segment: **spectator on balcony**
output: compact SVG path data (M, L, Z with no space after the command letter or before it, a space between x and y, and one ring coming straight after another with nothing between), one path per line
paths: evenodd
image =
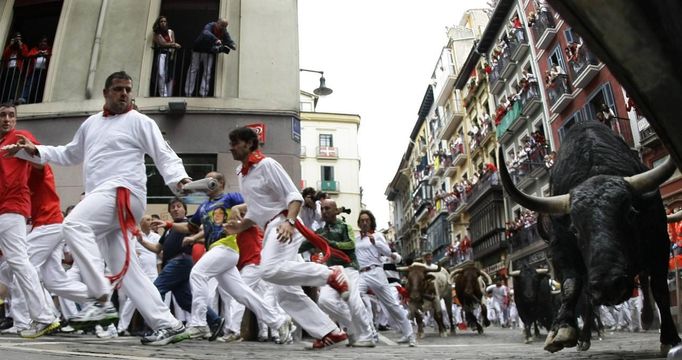
M556 63L553 63L553 65L550 71L551 81L554 82L557 77L564 75L566 75L565 71L564 70L561 66Z
M24 61L28 54L29 50L27 46L22 39L22 35L17 31L10 40L9 45L3 50L2 60L5 68L4 75L2 78L2 87L0 90L0 103L18 100L17 96L19 96L18 92L22 74Z
M553 84L553 78L550 69L549 69L545 71L544 81L546 87L551 87Z
M46 36L42 36L40 41L37 46L32 48L27 55L27 59L29 60L28 73L21 97L18 101L19 104L27 103L37 103L42 101L42 98L49 60L51 55L51 49L49 45L48 39Z
M545 165L546 168L549 169L553 167L555 161L556 155L556 151L552 151L550 154L546 155L544 159Z
M527 15L528 23L528 27L531 28L535 25L535 23L537 20L537 15L535 11L530 11Z
M498 106L496 110L495 117L495 125L499 127L499 125L506 114L507 112L507 107L505 103L501 102Z
M537 79L534 74L526 69L525 68L522 72L522 79L525 80L525 85L526 83L528 93L528 97L536 96Z
M197 74L201 66L202 72L201 82L199 90L199 96L206 97L209 91L213 68L213 64L216 54L223 53L229 54L230 50L237 50L236 42L232 38L227 30L228 20L221 18L214 22L211 22L205 25L202 31L195 41L192 50L192 58L185 85L185 95L189 97L194 95Z
M300 213L300 217L304 225L314 231L320 228L323 223L321 212L321 204L319 200L316 200L316 190L311 187L307 187L302 190L302 196L304 200L303 206L301 208Z
M572 41L572 42L568 44L565 48L565 52L566 56L568 62L577 63L579 59L579 53L582 46L582 43L577 43L579 42ZM574 68L578 65L577 64L573 64Z
M472 176L471 179L471 184L472 186L477 184L479 180L480 176L478 172L479 171L475 171Z
M168 19L164 16L159 16L153 25L152 29L154 34L153 41L156 57L156 84L153 88L158 89L159 96L164 97L172 96L174 81L174 66L176 49L180 49L181 45L175 42L175 37L174 33L168 26Z

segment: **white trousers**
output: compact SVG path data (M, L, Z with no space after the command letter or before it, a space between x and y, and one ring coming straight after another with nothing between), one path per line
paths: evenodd
M264 302L242 279L236 267L240 254L225 246L219 245L212 248L202 256L192 269L190 276L190 282L192 290L192 314L189 326L206 326L206 314L209 297L209 291L208 282L209 278L217 278L218 286L223 289L237 301L248 307L258 317L274 328L278 328L285 322L285 318L280 315L271 307Z
M119 332L125 331L129 326L136 309L130 298L125 294L122 291L119 295L119 299L120 309L119 322L117 327ZM153 283L159 274L154 272L150 271L152 264L150 263L144 264L140 263L141 267L142 267L145 274ZM153 268L156 269L156 263L154 260ZM137 258L139 262L141 258Z
M319 339L338 328L325 313L304 293L301 286L323 287L332 271L326 266L310 262L303 262L298 254L298 250L304 238L298 231L294 231L291 241L287 243L280 242L277 238L276 228L284 219L284 215L279 215L268 224L265 230L260 268L264 280L275 285L274 290L279 304L285 312L309 334Z
M42 323L51 323L55 320L55 316L48 306L48 301L45 297L43 288L40 282L38 274L35 268L30 262L27 250L26 221L25 217L21 215L12 213L0 214L0 248L5 256L6 262L14 275L18 285L26 299L30 318L35 321Z
M199 92L199 96L206 97L209 91L211 78L211 74L213 70L213 62L216 55L209 53L193 52L192 53L191 63L188 72L185 84L185 96L193 96L195 87L197 74L201 66L202 70L201 82Z
M359 290L361 295L366 294L368 289L371 289L374 294L383 307L399 326L399 330L403 336L413 336L413 330L409 320L407 318L407 314L405 310L394 297L393 292L382 267L375 267L370 270L360 273L360 279Z
M90 298L97 298L111 293L111 284L102 272L98 261L92 258L92 247L97 246L111 272L115 274L121 270L126 259L126 249L118 220L116 201L116 188L98 190L88 193L85 197L64 220L62 234L80 268L83 281L87 286ZM168 308L163 302L156 287L143 272L139 263L135 258L135 238L129 233L130 260L128 269L121 282L121 290L127 294L144 318L146 323L154 330L177 326L180 322L173 317ZM130 201L131 210L137 224L143 213L145 205L141 200L131 194Z
M157 70L157 85L159 96L164 97L168 97L172 95L173 81L168 81L168 76L167 71L172 73L173 69L167 69L166 65L170 58L170 54L164 53L158 53Z
M355 337L356 341L371 341L373 336L373 328L371 324L370 316L367 311L360 296L358 287L359 277L359 272L353 268L345 267L344 272L349 282L349 288L350 294L348 302L343 301L338 292L328 285L321 287L318 302L319 307L325 312L334 320L344 327Z
M244 282L261 298L279 314L283 316L286 314L277 305L273 306L272 301L268 302L265 297L267 289L265 282L261 279L261 275L258 265L250 264L245 266L240 270L240 274ZM232 310L230 323L240 325L244 316L245 306L237 302L235 302ZM262 329L267 329L267 324L258 317L258 326L260 331L265 331ZM239 331L232 331L239 334Z
M81 282L68 277L62 265L63 251L64 244L61 236L62 224L50 224L33 228L27 237L29 258L31 263L40 270L45 288L52 293L60 297L66 298L76 302L85 302L88 298L87 286Z
M76 302L59 296L59 303L61 312L65 319L69 319L73 317L78 314L78 310ZM82 282L82 278L80 273L80 269L77 263L73 262L72 266L66 272L66 277L72 281ZM104 272L104 264L102 261L101 265L102 273ZM98 259L101 260L101 257Z

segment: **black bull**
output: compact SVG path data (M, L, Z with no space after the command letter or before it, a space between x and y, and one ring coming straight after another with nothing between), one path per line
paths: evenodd
M525 265L519 270L515 270L510 273L514 280L514 298L519 315L524 325L524 336L526 344L532 342L531 327L534 326L535 332L535 336L539 336L539 326L545 327L548 330L550 330L558 305L555 300L558 300L558 296L553 294L547 269L532 269L529 265Z
M492 284L492 281L488 275L473 265L454 270L451 276L452 281L455 285L457 297L461 305L464 312L465 319L469 328L474 329L481 335L483 332L483 328L476 318L474 311L477 305L481 307L481 317L483 321L483 325L486 327L490 325L487 315L487 308L483 296L485 289L487 279L487 284Z
M629 298L633 289L635 276L639 275L644 295L649 293L645 290L650 286L661 315L661 351L681 342L671 316L667 276L667 266L669 254L669 241L666 229L666 218L658 186L671 176L676 168L670 159L654 170L648 170L633 151L608 127L593 121L572 126L564 138L554 166L550 173L551 197L544 198L524 194L514 186L506 168L503 151L500 147L500 174L505 190L514 201L527 208L546 215L551 219L538 222L549 241L549 250L557 278L562 283L562 297L561 306L545 344L545 349L551 352L578 345L579 350L589 350L594 306L621 303ZM585 324L578 338L575 308L581 292L585 292L585 307L582 315ZM652 300L645 295L642 316L643 328L650 326L653 316Z

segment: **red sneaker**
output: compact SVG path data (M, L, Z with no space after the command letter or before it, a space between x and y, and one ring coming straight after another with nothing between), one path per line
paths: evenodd
M327 279L327 283L340 294L341 298L345 301L349 300L348 299L350 294L348 281L345 275L341 266L330 266L331 273Z
M331 349L342 345L346 345L348 342L348 335L344 332L340 331L340 332L336 334L332 333L325 335L322 339L318 339L313 342L311 350Z

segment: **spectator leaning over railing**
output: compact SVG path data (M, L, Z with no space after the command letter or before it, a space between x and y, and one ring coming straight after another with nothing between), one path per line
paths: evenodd
M155 87L158 91L159 96L164 97L172 96L174 81L174 64L176 57L176 49L180 49L181 45L175 42L175 34L168 26L168 19L164 16L159 16L153 25L154 36L153 41L156 54L156 64L157 82Z
M4 103L10 101L18 100L19 93L19 86L21 79L21 75L23 68L24 59L28 56L29 50L27 46L22 39L22 35L17 31L14 36L10 39L9 45L4 49L2 59L4 70L4 75L1 80L0 99L0 103Z
M47 36L42 36L40 42L28 52L27 57L29 61L28 71L21 98L17 99L19 104L28 103L37 103L42 101L43 93L51 52Z

